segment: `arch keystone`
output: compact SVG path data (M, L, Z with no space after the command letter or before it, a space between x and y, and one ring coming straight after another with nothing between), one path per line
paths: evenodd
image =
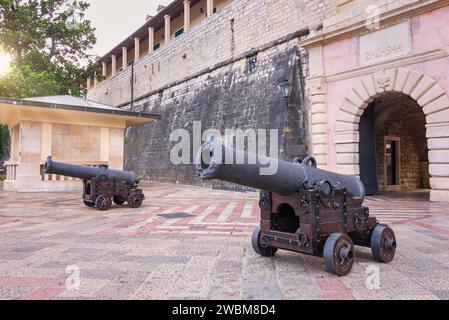
M376 86L376 92L379 94L383 94L381 93L393 91L397 72L397 69L392 69L385 71L385 70L375 73L373 77L374 77L374 81Z

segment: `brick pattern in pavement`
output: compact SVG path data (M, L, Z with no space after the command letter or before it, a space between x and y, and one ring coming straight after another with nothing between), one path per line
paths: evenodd
M326 273L321 258L280 251L275 258L261 258L253 252L250 242L252 231L258 223L258 194L223 191L187 186L153 183L145 186L146 201L140 209L114 206L110 211L102 212L83 207L79 195L74 193L40 194L21 194L0 192L0 299L7 299L426 299L449 299L449 283L447 279L449 268L449 212L446 204L427 202L428 193L381 195L367 198L366 204L382 223L389 223L396 232L399 247L395 258L389 265L373 262L369 248L357 248L355 265L348 276L340 278ZM80 273L80 287L76 289L67 288L66 283L72 274L65 271L68 266L77 267ZM380 270L379 289L369 289L366 284L374 267Z

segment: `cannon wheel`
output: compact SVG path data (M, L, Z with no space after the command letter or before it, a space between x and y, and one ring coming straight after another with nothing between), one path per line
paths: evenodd
M95 207L95 203L87 202L89 201L83 201L84 205L91 208Z
M109 197L102 195L100 195L96 200L95 205L99 210L104 211L109 210L112 205L111 197L110 199Z
M348 235L339 233L335 233L330 235L326 241L323 254L324 262L327 270L331 273L341 276L347 275L350 271L353 265L354 261L354 246L352 240Z
M391 261L394 257L397 245L395 235L392 229L385 225L378 225L373 231L371 237L371 248L373 256L376 261L387 263Z
M261 227L257 226L254 231L252 237L252 246L255 252L260 255L266 257L271 257L275 255L275 254L278 250L278 248L270 247L263 247L260 243L260 228Z
M118 205L122 205L125 203L125 199L124 201L121 197L117 196L114 196L113 198L113 202Z
M128 197L128 205L132 208L139 208L142 204L143 199L142 198L140 195L136 194L133 194Z

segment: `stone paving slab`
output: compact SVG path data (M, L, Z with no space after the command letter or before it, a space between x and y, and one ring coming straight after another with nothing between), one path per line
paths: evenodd
M396 232L399 247L395 258L389 265L374 262L369 248L357 248L355 263L351 274L341 278L328 274L324 269L322 259L279 250L275 258L263 258L256 255L251 248L251 234L258 221L258 194L216 190L187 186L153 183L145 184L144 191L148 199L140 209L115 206L108 212L100 212L83 206L78 193L56 193L17 194L0 192L0 299L243 299L449 299L449 251L449 211L446 204L429 203L422 194L380 195L367 198L366 205L381 222L390 224ZM73 267L78 271L79 287L69 286L74 275Z

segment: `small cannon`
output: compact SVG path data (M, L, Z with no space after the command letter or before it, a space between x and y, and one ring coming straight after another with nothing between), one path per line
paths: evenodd
M112 201L118 205L123 205L126 201L131 208L139 208L144 200L144 195L141 189L137 188L140 181L139 177L133 172L123 171L108 169L107 166L101 165L92 167L72 164L53 161L50 155L45 163L44 172L47 174L54 174L83 179L83 201L86 206L91 207L97 207L100 211L108 210L112 205Z
M261 215L260 225L254 231L252 238L252 246L257 254L267 257L274 256L279 249L323 257L326 268L329 272L341 276L348 274L353 266L354 258L354 245L370 247L375 260L386 263L393 259L396 249L396 237L391 228L378 222L376 218L369 215L369 209L363 206L365 194L364 186L358 178L317 169L315 158L308 157L303 160L296 158L292 163L262 156L226 147L219 142L210 139L201 146L198 154L196 172L204 180L217 179L251 187L261 190L259 204ZM259 171L273 161L277 162L277 171L271 175L261 175ZM225 160L230 154L234 160L240 159L240 165L233 162L227 164Z

